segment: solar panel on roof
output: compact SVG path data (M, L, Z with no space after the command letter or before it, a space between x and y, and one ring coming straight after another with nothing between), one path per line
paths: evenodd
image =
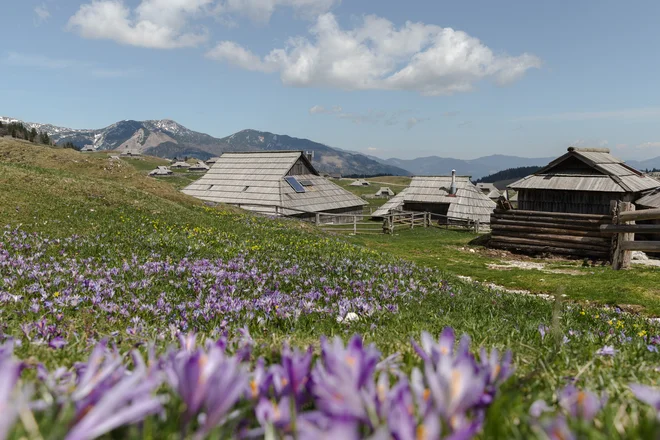
M310 180L299 180L300 184L305 187L309 186L313 186L313 182Z
M305 193L305 189L295 177L291 176L287 176L283 179L293 188L296 193Z

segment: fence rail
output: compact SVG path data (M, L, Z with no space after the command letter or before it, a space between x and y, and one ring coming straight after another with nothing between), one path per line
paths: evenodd
M602 235L612 235L612 266L614 270L617 270L629 268L631 263L632 251L660 252L660 241L635 241L635 233L649 233L660 232L660 224L646 225L637 225L632 222L647 220L660 220L660 209L651 209L639 211L635 211L635 206L629 202L619 202L613 201L611 205L613 214L611 225L603 225L599 228Z

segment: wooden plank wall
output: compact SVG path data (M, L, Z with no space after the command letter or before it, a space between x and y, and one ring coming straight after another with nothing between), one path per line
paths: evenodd
M496 209L491 217L491 223L492 237L489 243L490 247L533 254L549 253L568 256L587 257L609 260L611 253L611 238L601 235L599 227L603 224L612 224L612 217L608 215L601 215L562 213L520 210L504 210Z

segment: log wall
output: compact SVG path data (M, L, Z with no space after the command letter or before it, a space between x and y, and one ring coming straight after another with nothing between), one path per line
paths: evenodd
M603 236L600 232L600 225L612 223L612 217L608 215L600 215L565 213L519 210L504 210L496 209L491 217L491 223L492 237L489 243L490 247L532 254L548 253L579 257L588 257L609 260L611 252L611 238Z

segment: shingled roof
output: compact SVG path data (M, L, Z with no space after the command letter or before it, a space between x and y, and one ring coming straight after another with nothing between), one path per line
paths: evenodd
M509 188L517 190L534 189L576 191L589 191L619 193L636 193L659 187L660 183L637 170L627 165L621 160L611 155L609 149L586 148L582 149L570 147L567 153L551 162L545 167L533 174L510 184Z
M262 212L267 211L264 205L275 207L284 208L283 213L295 215L296 211L286 211L286 208L312 212L323 212L343 208L360 207L367 204L367 202L320 176L302 151L272 151L263 152L224 153L200 179L183 189L183 193L211 202L239 205L243 208ZM297 191L286 178L292 176L302 188Z
M449 204L447 216L455 218L478 220L482 223L490 223L490 216L497 205L471 182L469 176L456 176L456 194L452 196L449 192L452 180L452 176L420 177L412 178L410 186L391 199L371 215L375 217L381 217L396 209L401 209L406 202L417 203Z

